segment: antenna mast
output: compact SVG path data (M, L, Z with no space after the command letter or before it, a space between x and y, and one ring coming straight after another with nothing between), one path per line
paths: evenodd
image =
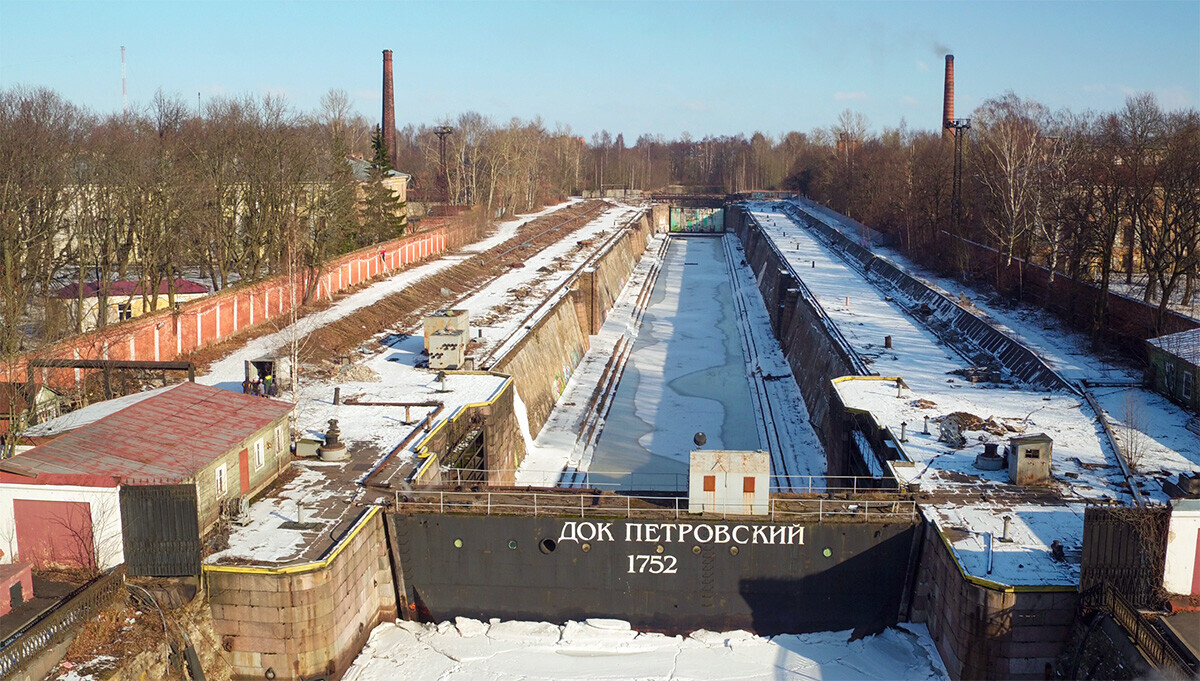
M127 83L126 74L126 48L122 44L121 49L121 66L122 88L122 101L123 113L128 113Z

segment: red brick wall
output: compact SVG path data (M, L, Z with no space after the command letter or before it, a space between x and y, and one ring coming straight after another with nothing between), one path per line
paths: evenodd
M285 275L244 286L230 287L208 297L181 304L178 312L163 310L104 329L68 339L34 354L36 358L137 360L166 361L191 352L290 311L293 297L290 279ZM314 302L355 287L386 272L406 267L443 252L478 240L484 231L467 217L456 224L442 226L347 254L329 262L318 272L297 274L294 297L297 303ZM45 379L53 386L63 387L75 384L76 370L48 370ZM22 357L0 369L0 380L26 380ZM310 294L305 302L305 290Z

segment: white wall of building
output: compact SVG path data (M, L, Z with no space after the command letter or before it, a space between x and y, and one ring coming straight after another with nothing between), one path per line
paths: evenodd
M0 559L0 563L11 563L14 556L19 554L16 537L14 500L73 502L88 502L91 512L94 544L99 568L105 570L122 564L124 560L121 518L118 487L93 487L0 483L0 549L4 554Z
M766 451L749 451L697 450L691 452L689 479L689 510L694 513L724 513L741 515L764 514L769 513L770 457ZM706 478L711 479L713 489L706 490ZM754 488L747 492L747 487Z
M1173 594L1194 594L1193 585L1195 579L1198 536L1200 532L1200 500L1188 499L1172 501L1173 507L1169 527L1163 583L1164 589Z

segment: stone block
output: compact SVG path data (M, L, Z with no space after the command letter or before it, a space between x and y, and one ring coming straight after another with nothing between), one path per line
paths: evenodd
M242 651L235 648L228 656L231 666L242 669L258 669L262 668L262 662L263 654L259 652Z

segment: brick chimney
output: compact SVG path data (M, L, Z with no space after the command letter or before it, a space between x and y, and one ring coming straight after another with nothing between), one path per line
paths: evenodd
M394 104L393 71L392 50L383 50L383 84L382 129L383 139L387 147L390 162L395 169L397 163L396 130Z
M944 134L950 135L953 132L946 132L952 130L952 125L954 118L954 55L948 54L945 58L945 75L943 109L943 126Z

